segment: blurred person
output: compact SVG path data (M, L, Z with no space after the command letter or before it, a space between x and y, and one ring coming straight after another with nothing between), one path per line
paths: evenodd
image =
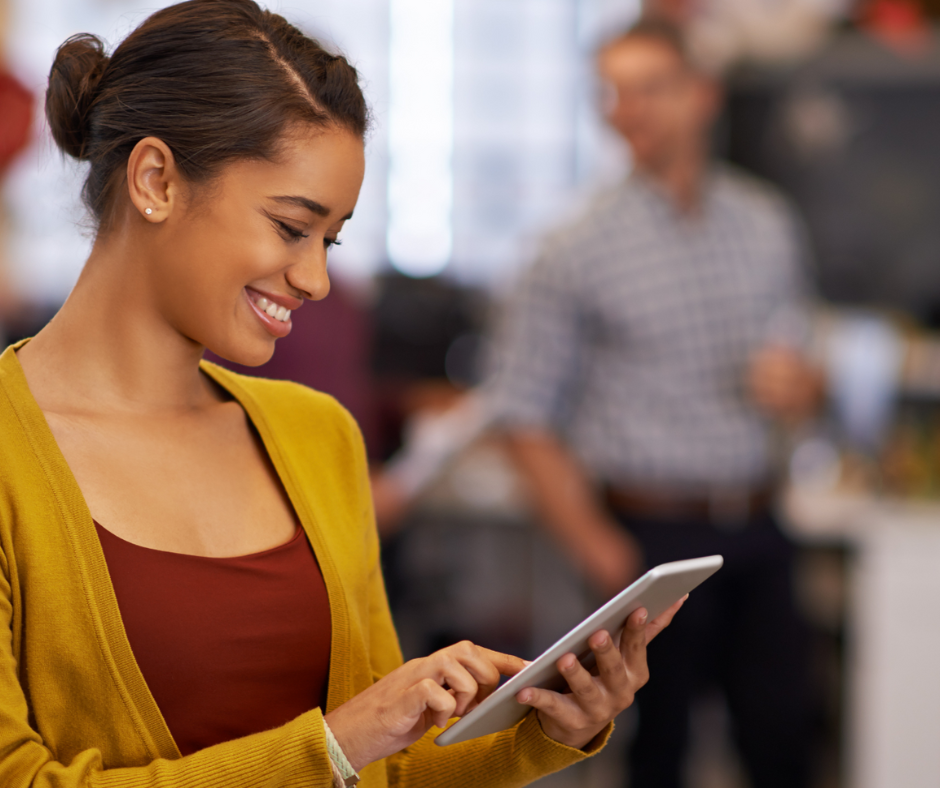
M0 56L0 187L11 164L26 146L30 138L33 98L29 91L10 73L3 66L3 60ZM11 332L11 327L22 321L28 310L28 306L16 291L8 274L8 262L6 258L6 244L8 229L6 206L0 195L0 345L7 344L4 340ZM0 43L3 39L5 18L4 5L0 2Z
M404 519L428 488L444 474L455 460L487 431L492 423L486 400L479 391L462 392L454 390L448 398L413 410L402 429L402 444L389 461L373 470L371 482L377 525L383 540L393 538L402 526Z
M376 277L376 296L372 304L373 340L371 369L379 428L375 460L372 476L372 489L378 527L383 540L383 557L393 607L399 591L405 591L408 581L407 571L401 571L396 535L424 494L486 427L484 415L477 405L472 387L478 380L476 359L487 302L480 291L436 277L416 279L393 272Z
M192 0L156 11L107 56L100 38L80 33L60 46L50 73L45 109L52 134L61 151L89 165L83 195L98 230L91 253L64 307L35 337L7 348L0 357L0 616L0 785L38 786L350 786L360 778L369 786L518 786L596 752L646 676L646 646L680 606L649 623L641 609L630 616L620 647L603 631L589 639L601 672L593 676L570 653L558 661L571 693L527 688L517 698L534 709L513 729L451 748L435 747L432 728L464 713L525 662L466 642L404 664L385 598L361 436L349 414L330 397L293 383L242 376L202 360L205 349L247 367L265 363L292 327L292 312L328 293L327 252L352 214L361 188L368 114L355 68L252 0Z
M32 122L32 112L33 98L29 91L10 73L2 67L2 61L0 61L0 180L4 176L11 163L25 147L29 139Z
M900 54L914 57L928 53L933 46L934 36L931 21L922 0L867 0L859 4L856 15L860 27L886 46Z
M805 786L808 778L808 694L804 630L794 609L790 578L793 551L773 518L775 423L794 423L814 412L821 395L822 377L799 351L807 307L801 231L789 207L771 187L709 159L709 134L720 105L720 90L689 58L681 32L669 22L647 18L600 49L596 64L608 92L607 119L633 151L634 171L621 185L598 197L580 220L552 235L508 302L497 343L499 368L491 395L493 407L532 490L542 520L601 595L613 596L647 566L716 552L726 556L722 574L691 597L688 614L653 646L658 674L638 696L640 723L630 756L631 788L670 788L681 785L691 700L703 685L716 682L724 691L733 721L733 733L755 788Z

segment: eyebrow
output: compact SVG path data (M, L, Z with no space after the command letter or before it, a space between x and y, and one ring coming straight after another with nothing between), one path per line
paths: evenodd
M330 213L330 209L318 202L302 196L292 195L283 195L269 198L276 202L289 204L298 206L306 209L317 215L326 218ZM343 218L343 221L349 220L353 215L352 211Z

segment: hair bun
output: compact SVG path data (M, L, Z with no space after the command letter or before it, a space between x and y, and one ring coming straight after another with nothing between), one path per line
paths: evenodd
M99 83L109 62L103 42L96 36L89 34L78 34L69 38L59 47L49 75L45 106L46 115L54 140L63 152L78 159L86 158L90 116L98 90Z

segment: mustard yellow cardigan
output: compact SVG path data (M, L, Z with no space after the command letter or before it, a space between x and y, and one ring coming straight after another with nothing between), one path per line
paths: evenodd
M167 788L330 786L332 782L320 708L314 708L281 727L211 747L182 758L137 665L124 630L102 550L84 499L26 383L13 346L0 355L0 784L4 788L142 787ZM335 708L401 664L402 659L384 591L364 453L357 427L346 411L329 397L293 383L249 378L204 362L202 369L239 401L257 429L316 554L328 592L333 621L327 711ZM520 786L595 752L607 738L601 735L585 752L566 747L544 736L534 713L510 731L442 749L433 743L434 731L403 752L364 768L361 775L363 787Z

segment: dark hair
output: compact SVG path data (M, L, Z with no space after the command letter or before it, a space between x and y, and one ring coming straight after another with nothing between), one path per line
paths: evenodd
M597 53L601 54L623 43L638 39L651 40L669 47L679 56L685 65L695 68L696 64L690 55L688 43L682 29L676 23L660 16L648 15L642 17L629 28L610 38L605 40L599 48Z
M50 72L45 109L54 140L65 153L91 165L81 196L101 229L109 225L118 187L124 182L127 159L136 144L149 135L167 143L183 176L191 183L206 183L229 161L246 158L272 159L290 125L301 123L323 128L333 125L364 137L368 123L368 112L355 69L342 57L332 54L277 14L262 9L252 0L189 0L153 13L108 56L100 39L87 33L70 37L59 49Z

